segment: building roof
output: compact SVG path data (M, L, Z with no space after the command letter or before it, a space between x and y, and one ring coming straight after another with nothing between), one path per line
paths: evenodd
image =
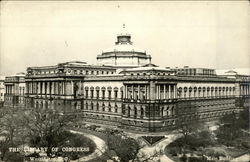
M131 44L118 44L114 46L105 50L103 50L103 53L118 52L135 52L142 53L146 53L146 51L138 48Z
M220 69L216 70L217 75L250 75L250 68L235 68L231 69Z
M172 72L172 70L161 67L159 67L153 64L148 64L140 67L128 69L124 70L126 71L163 71Z
M25 73L23 72L18 73L13 75L6 76L9 77L15 77L19 76L20 77L24 77L25 75Z
M0 76L0 80L5 80L5 76Z

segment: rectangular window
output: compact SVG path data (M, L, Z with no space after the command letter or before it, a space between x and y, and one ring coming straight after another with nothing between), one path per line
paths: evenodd
M85 95L87 99L88 97L88 91L87 89L85 93L87 93Z
M108 91L108 98L111 99L111 91Z

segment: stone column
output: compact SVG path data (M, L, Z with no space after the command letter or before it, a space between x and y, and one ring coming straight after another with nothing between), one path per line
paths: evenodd
M26 88L25 93L28 94L28 88L29 90L28 86L28 82L25 82L25 86Z
M32 94L33 90L33 82L31 80L30 85L30 94Z
M124 95L124 98L127 99L127 85L124 85L124 93L123 91ZM100 91L101 93L101 89L100 87Z
M72 97L74 94L74 85L72 80L71 82L71 93Z
M156 86L154 82L152 81L150 81L150 88L149 86L150 90L150 94L149 99L151 100L155 100L156 98Z
M132 99L134 99L134 87L133 83L131 87L132 91Z
M168 94L168 98L171 98L171 85L170 83L168 87L169 87L168 91L169 89Z
M140 85L138 83L138 99L141 100Z
M173 85L173 94L174 92L173 98L176 98L176 85Z
M37 82L37 95L41 94L40 93L40 82Z
M162 99L161 89L161 85L159 83L158 87L159 99Z
M156 99L159 99L159 85L155 85L156 89Z
M146 98L147 100L150 99L150 85L146 85Z
M51 84L51 95L54 95L54 81L52 81Z
M54 95L57 95L57 81L54 82L54 88L53 86L54 90L52 91L54 91Z
M66 81L63 82L63 88L64 86L63 90L63 94L65 97L66 99ZM81 94L82 92L81 88L82 90L82 85L80 85L81 87L80 91L81 89Z
M52 96L53 92L53 81L51 81L50 84L50 96Z
M166 99L166 84L164 84L164 88L163 92L164 96L164 99Z
M61 86L61 96L65 95L64 94L64 82L62 81L60 82Z
M46 95L50 94L49 93L49 82L46 82L45 86L46 84Z
M43 82L43 94L47 93L46 92L45 93L46 89L45 85L46 87L45 82Z

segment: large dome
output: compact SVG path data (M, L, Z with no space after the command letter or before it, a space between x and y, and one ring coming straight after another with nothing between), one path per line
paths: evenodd
M119 66L120 67L134 67L141 66L147 64L149 64L151 61L151 57L150 55L146 55L146 51L144 50L138 49L140 48L135 47L131 41L131 35L126 32L122 32L124 33L118 35L117 38L117 42L115 42L115 46L112 47L102 51L102 54L97 56L97 60L99 65Z

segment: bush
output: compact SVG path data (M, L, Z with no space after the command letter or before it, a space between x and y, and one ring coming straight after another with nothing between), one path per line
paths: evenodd
M187 161L187 157L184 153L184 155L178 159L180 159L180 161L185 162Z
M188 158L190 162L205 162L208 160L204 157L190 157Z
M178 148L174 147L173 148L169 148L168 151L168 153L172 155L173 156L177 156L178 152L179 154Z
M250 149L250 142L244 141L243 140L241 144L244 148L249 149Z

